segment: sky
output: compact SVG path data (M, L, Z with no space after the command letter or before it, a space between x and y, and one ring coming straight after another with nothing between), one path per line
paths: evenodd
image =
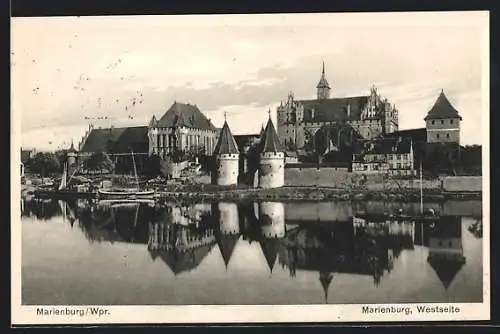
M481 144L488 99L489 46L488 17L487 12L443 12L439 13L388 13L249 15L63 17L15 18L11 20L11 59L13 134L20 134L22 147L49 150L69 147L72 141L77 145L91 122L96 127L147 125L152 116L160 118L175 101L196 104L218 128L222 126L225 111L233 134L258 133L271 112L272 119L276 121L276 108L291 90L297 99L315 98L323 60L327 77L332 88L331 97L368 95L372 84L399 109L400 129L425 127L423 119L442 89L462 116L462 144Z

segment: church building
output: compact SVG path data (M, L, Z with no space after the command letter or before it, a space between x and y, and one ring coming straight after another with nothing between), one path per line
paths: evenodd
M358 131L364 139L370 140L384 133L390 133L398 130L398 111L394 105L380 95L375 87L371 88L370 94L365 96L331 98L331 87L326 77L324 63L323 70L317 86L317 98L312 100L295 100L293 93L290 93L286 102L282 101L277 110L278 128L278 134L282 144L288 150L303 149L308 143L312 141L316 132L325 125L348 124Z

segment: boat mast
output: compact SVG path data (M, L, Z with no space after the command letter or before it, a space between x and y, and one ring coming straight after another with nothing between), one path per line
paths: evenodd
M423 214L423 185L422 168L422 160L420 160L420 204L421 214Z
M67 162L64 162L63 168L63 172L60 185L58 189L59 190L65 189L67 185Z
M133 151L131 148L131 153L134 167L135 179L136 177L137 190L139 190L139 183L138 179L136 165Z

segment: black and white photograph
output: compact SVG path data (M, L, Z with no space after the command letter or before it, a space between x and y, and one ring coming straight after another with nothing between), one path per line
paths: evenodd
M453 12L179 15L19 17L11 18L11 41L12 189L12 320L21 324L239 322L489 320L489 15L485 11Z

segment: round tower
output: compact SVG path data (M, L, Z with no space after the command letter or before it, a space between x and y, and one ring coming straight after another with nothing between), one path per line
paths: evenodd
M259 188L275 188L284 186L284 171L285 159L284 150L281 145L274 126L269 115L269 119L260 143L260 156L258 176L259 178Z
M285 235L285 211L283 203L275 202L263 202L259 204L259 220L261 224L261 232L263 237L268 239L277 238L283 238Z
M238 209L236 204L234 203L223 202L219 202L217 206L218 206L219 216L219 226L221 234L226 235L237 235L240 231L239 226L239 222Z
M219 185L234 185L238 183L239 161L239 151L235 140L226 121L225 121L220 133L216 146L213 153L216 163L213 171L212 172L212 183Z

